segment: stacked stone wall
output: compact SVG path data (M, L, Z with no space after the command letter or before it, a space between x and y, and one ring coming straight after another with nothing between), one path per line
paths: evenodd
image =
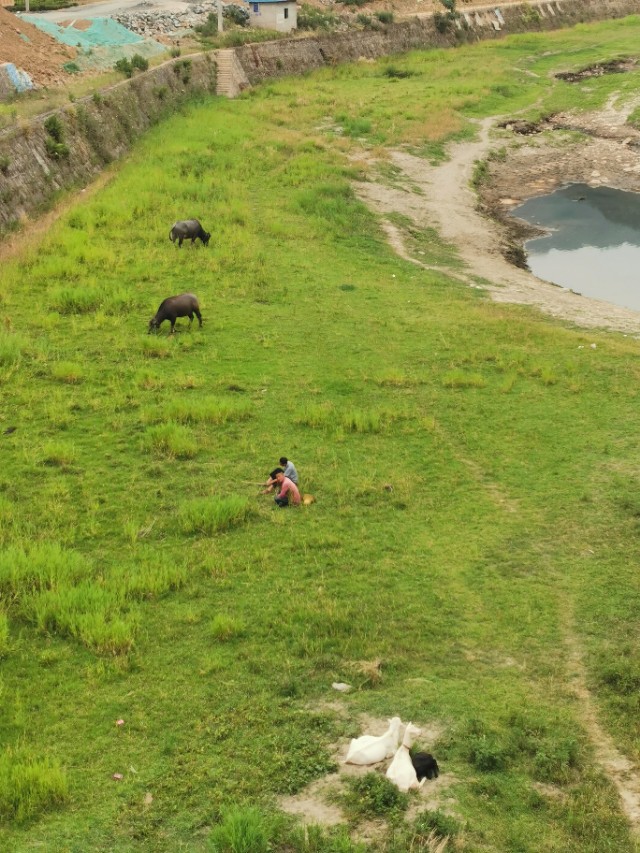
M57 157L45 126L47 116L40 116L0 132L0 233L11 229L24 218L49 205L60 191L88 184L109 162L123 156L137 137L193 96L216 91L216 67L213 53L172 60L107 90L56 111L67 152ZM459 24L452 22L445 32L440 32L432 16L424 16L370 30L315 37L298 37L234 48L243 86L282 76L303 73L320 67L367 58L373 59L417 49L442 48L516 33L546 31L590 21L623 17L640 11L639 0L556 0L546 3L525 3L504 7L489 6L462 13Z

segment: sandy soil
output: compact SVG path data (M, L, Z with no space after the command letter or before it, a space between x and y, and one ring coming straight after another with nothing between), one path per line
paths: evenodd
M36 85L49 87L63 85L69 77L62 69L63 64L73 60L76 55L76 49L61 44L32 25L0 7L0 61L13 63L19 68L27 72Z
M640 145L640 135L624 124L632 105L628 103L623 111L612 103L599 114L576 117L559 114L543 128L544 133L523 136L515 130L516 122L501 130L495 119L481 124L478 141L451 146L449 160L437 168L403 150L388 152L393 165L401 170L402 179L392 186L375 180L357 185L357 192L364 201L383 216L393 212L404 214L418 226L435 228L445 240L455 245L466 267L466 271L446 270L447 274L487 291L495 301L530 305L546 313L584 327L601 327L636 335L640 334L640 313L583 296L540 280L526 270L517 268L504 257L513 253L514 242L530 233L530 229L517 226L505 215L524 199L547 192L560 185L574 181L640 191L640 171L635 144ZM513 144L506 161L489 161L489 179L480 192L480 204L469 184L476 160L483 160L491 150ZM425 266L418 258L409 256L402 230L384 220L383 225L394 248L402 256L420 266ZM581 130L589 135L589 142L578 142L566 130Z
M344 790L345 780L375 772L385 773L392 759L386 760L375 765L361 766L344 763L350 742L333 745L334 758L339 770L313 782L297 795L282 798L279 804L283 811L295 815L305 824L317 824L327 826L347 823L347 819L338 802L340 795ZM455 800L449 789L456 780L451 773L441 772L438 779L427 780L421 789L413 796L407 819L412 820L421 811L438 809L450 814L454 814ZM358 825L353 839L365 842L375 840L387 830L384 822L366 821ZM437 724L417 724L423 732L417 741L421 749L432 750L434 744L442 734L442 728ZM378 719L362 714L359 720L361 733L381 734L388 728L387 719ZM342 708L334 711L342 716L346 713Z

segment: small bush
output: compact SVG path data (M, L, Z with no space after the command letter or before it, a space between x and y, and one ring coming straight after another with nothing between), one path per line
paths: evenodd
M394 17L393 12L389 11L380 11L376 13L376 17L381 23L385 24L389 24L393 23Z
M250 19L250 15L248 9L232 3L223 6L223 14L225 18L239 26L247 26Z
M223 812L221 823L212 830L209 839L211 853L269 853L272 830L272 822L257 809L253 807L236 807Z
M77 63L71 61L63 64L63 70L70 74L76 74L80 72L80 68Z
M6 175L8 171L11 162L9 157L5 155L0 156L0 172Z
M180 56L181 54L181 49L177 46L175 46L170 49L170 54L172 58L176 58Z
M58 765L48 760L38 760L21 752L5 749L0 755L0 817L4 821L12 821L23 822L64 803L68 797L68 787L66 777Z
M206 37L216 36L218 32L218 26L217 13L210 12L205 22L195 27L195 31L200 35ZM174 67L174 71L177 75L179 72L175 70L176 65Z
M415 832L420 836L428 836L433 834L440 838L452 837L458 835L461 829L459 822L453 817L444 813L438 809L433 811L425 811L418 815L415 821L414 828Z
M64 138L64 127L58 115L54 114L47 118L44 123L44 128L50 138L56 142L62 142Z
M56 160L65 159L70 155L70 149L66 144L61 142L57 142L50 137L45 138L45 145L46 151L49 157Z
M125 75L127 78L131 78L133 76L134 70L133 66L130 60L126 57L122 57L115 62L114 66L114 70Z
M347 789L343 796L344 804L349 811L362 818L386 818L401 814L407 809L409 800L407 794L400 792L398 788L385 777L377 773L370 772L365 775L348 780Z
M148 59L139 54L135 53L131 58L131 64L132 68L142 71L146 71L149 67L149 63Z
M197 499L183 504L179 510L179 525L183 533L188 534L198 533L208 535L231 528L243 522L249 516L249 503L247 499L239 496L232 496L221 498Z
M184 459L196 457L198 450L198 444L190 431L183 426L171 422L148 428L145 437L145 447L161 457Z

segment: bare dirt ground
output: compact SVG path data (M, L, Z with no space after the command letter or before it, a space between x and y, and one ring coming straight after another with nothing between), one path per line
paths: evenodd
M32 25L0 7L0 62L8 62L27 72L36 85L49 87L63 85L69 76L61 69L63 64L73 60L76 55L76 49L61 44Z
M640 191L640 172L636 144L640 146L640 134L624 123L633 105L618 108L613 101L601 112L587 116L556 115L539 133L520 135L516 120L501 130L496 119L482 123L477 141L451 146L448 162L435 167L403 150L390 151L388 156L402 177L392 185L377 179L357 185L357 194L383 218L383 226L395 251L418 266L426 266L409 253L405 233L384 218L393 212L405 215L419 228L435 228L442 238L456 247L466 271L446 270L447 274L486 290L495 301L530 305L550 315L586 327L601 327L636 335L640 334L640 313L602 301L590 299L538 279L526 270L517 268L504 257L513 253L514 242L530 233L530 228L516 225L506 214L521 201L571 182L613 186L620 189ZM508 146L506 160L488 160L488 179L481 188L479 202L470 185L475 162L486 158L490 150ZM587 134L587 141L569 132L573 130Z
M317 824L327 826L347 823L347 819L339 803L339 799L344 790L346 780L373 772L385 773L391 759L367 767L343 763L349 747L349 742L332 745L333 755L339 770L312 783L297 795L282 798L279 805L285 812L295 815L305 824ZM452 773L441 772L437 779L427 780L421 789L413 795L407 818L412 821L420 811L438 809L450 814L454 814L455 800L449 789L456 780ZM371 841L383 834L387 827L383 822L367 821L360 824L353 837L364 842ZM442 728L436 724L422 725L416 722L423 732L418 740L421 749L430 750L442 734ZM363 715L358 719L362 733L381 734L388 728L388 721ZM335 712L343 716L347 711L342 707L336 708L333 702Z

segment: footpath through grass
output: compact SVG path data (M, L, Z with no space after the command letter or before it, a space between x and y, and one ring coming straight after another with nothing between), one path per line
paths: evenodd
M630 851L634 848L613 787L598 767L567 679L567 637L581 644L601 721L626 756L639 759L637 601L640 344L618 335L573 329L520 308L491 304L482 293L397 259L374 217L353 197L361 147L407 144L437 158L447 137L473 133L472 116L603 103L614 88L633 92L640 73L590 80L588 91L553 81L546 74L634 52L640 21L631 20L392 60L410 76L385 74L388 63L341 68L265 86L234 102L215 100L192 107L150 133L101 193L70 211L43 241L1 271L0 544L0 737L0 848L82 851L275 850L306 851L427 850L429 832L455 836L451 849L507 851ZM433 726L444 732L432 749L450 780L447 806L404 824L402 804L370 789L369 811L388 821L388 831L363 847L339 830L299 834L285 821L272 825L278 799L333 769L331 745L357 734L360 712ZM296 461L303 487L318 499L311 507L279 511L256 487L283 453ZM163 297L190 290L200 297L205 327L148 337L147 324ZM196 215L213 234L208 248L170 245L172 222ZM333 680L355 685L336 714ZM363 676L361 662L382 660L380 681ZM250 807L233 844L233 807Z

